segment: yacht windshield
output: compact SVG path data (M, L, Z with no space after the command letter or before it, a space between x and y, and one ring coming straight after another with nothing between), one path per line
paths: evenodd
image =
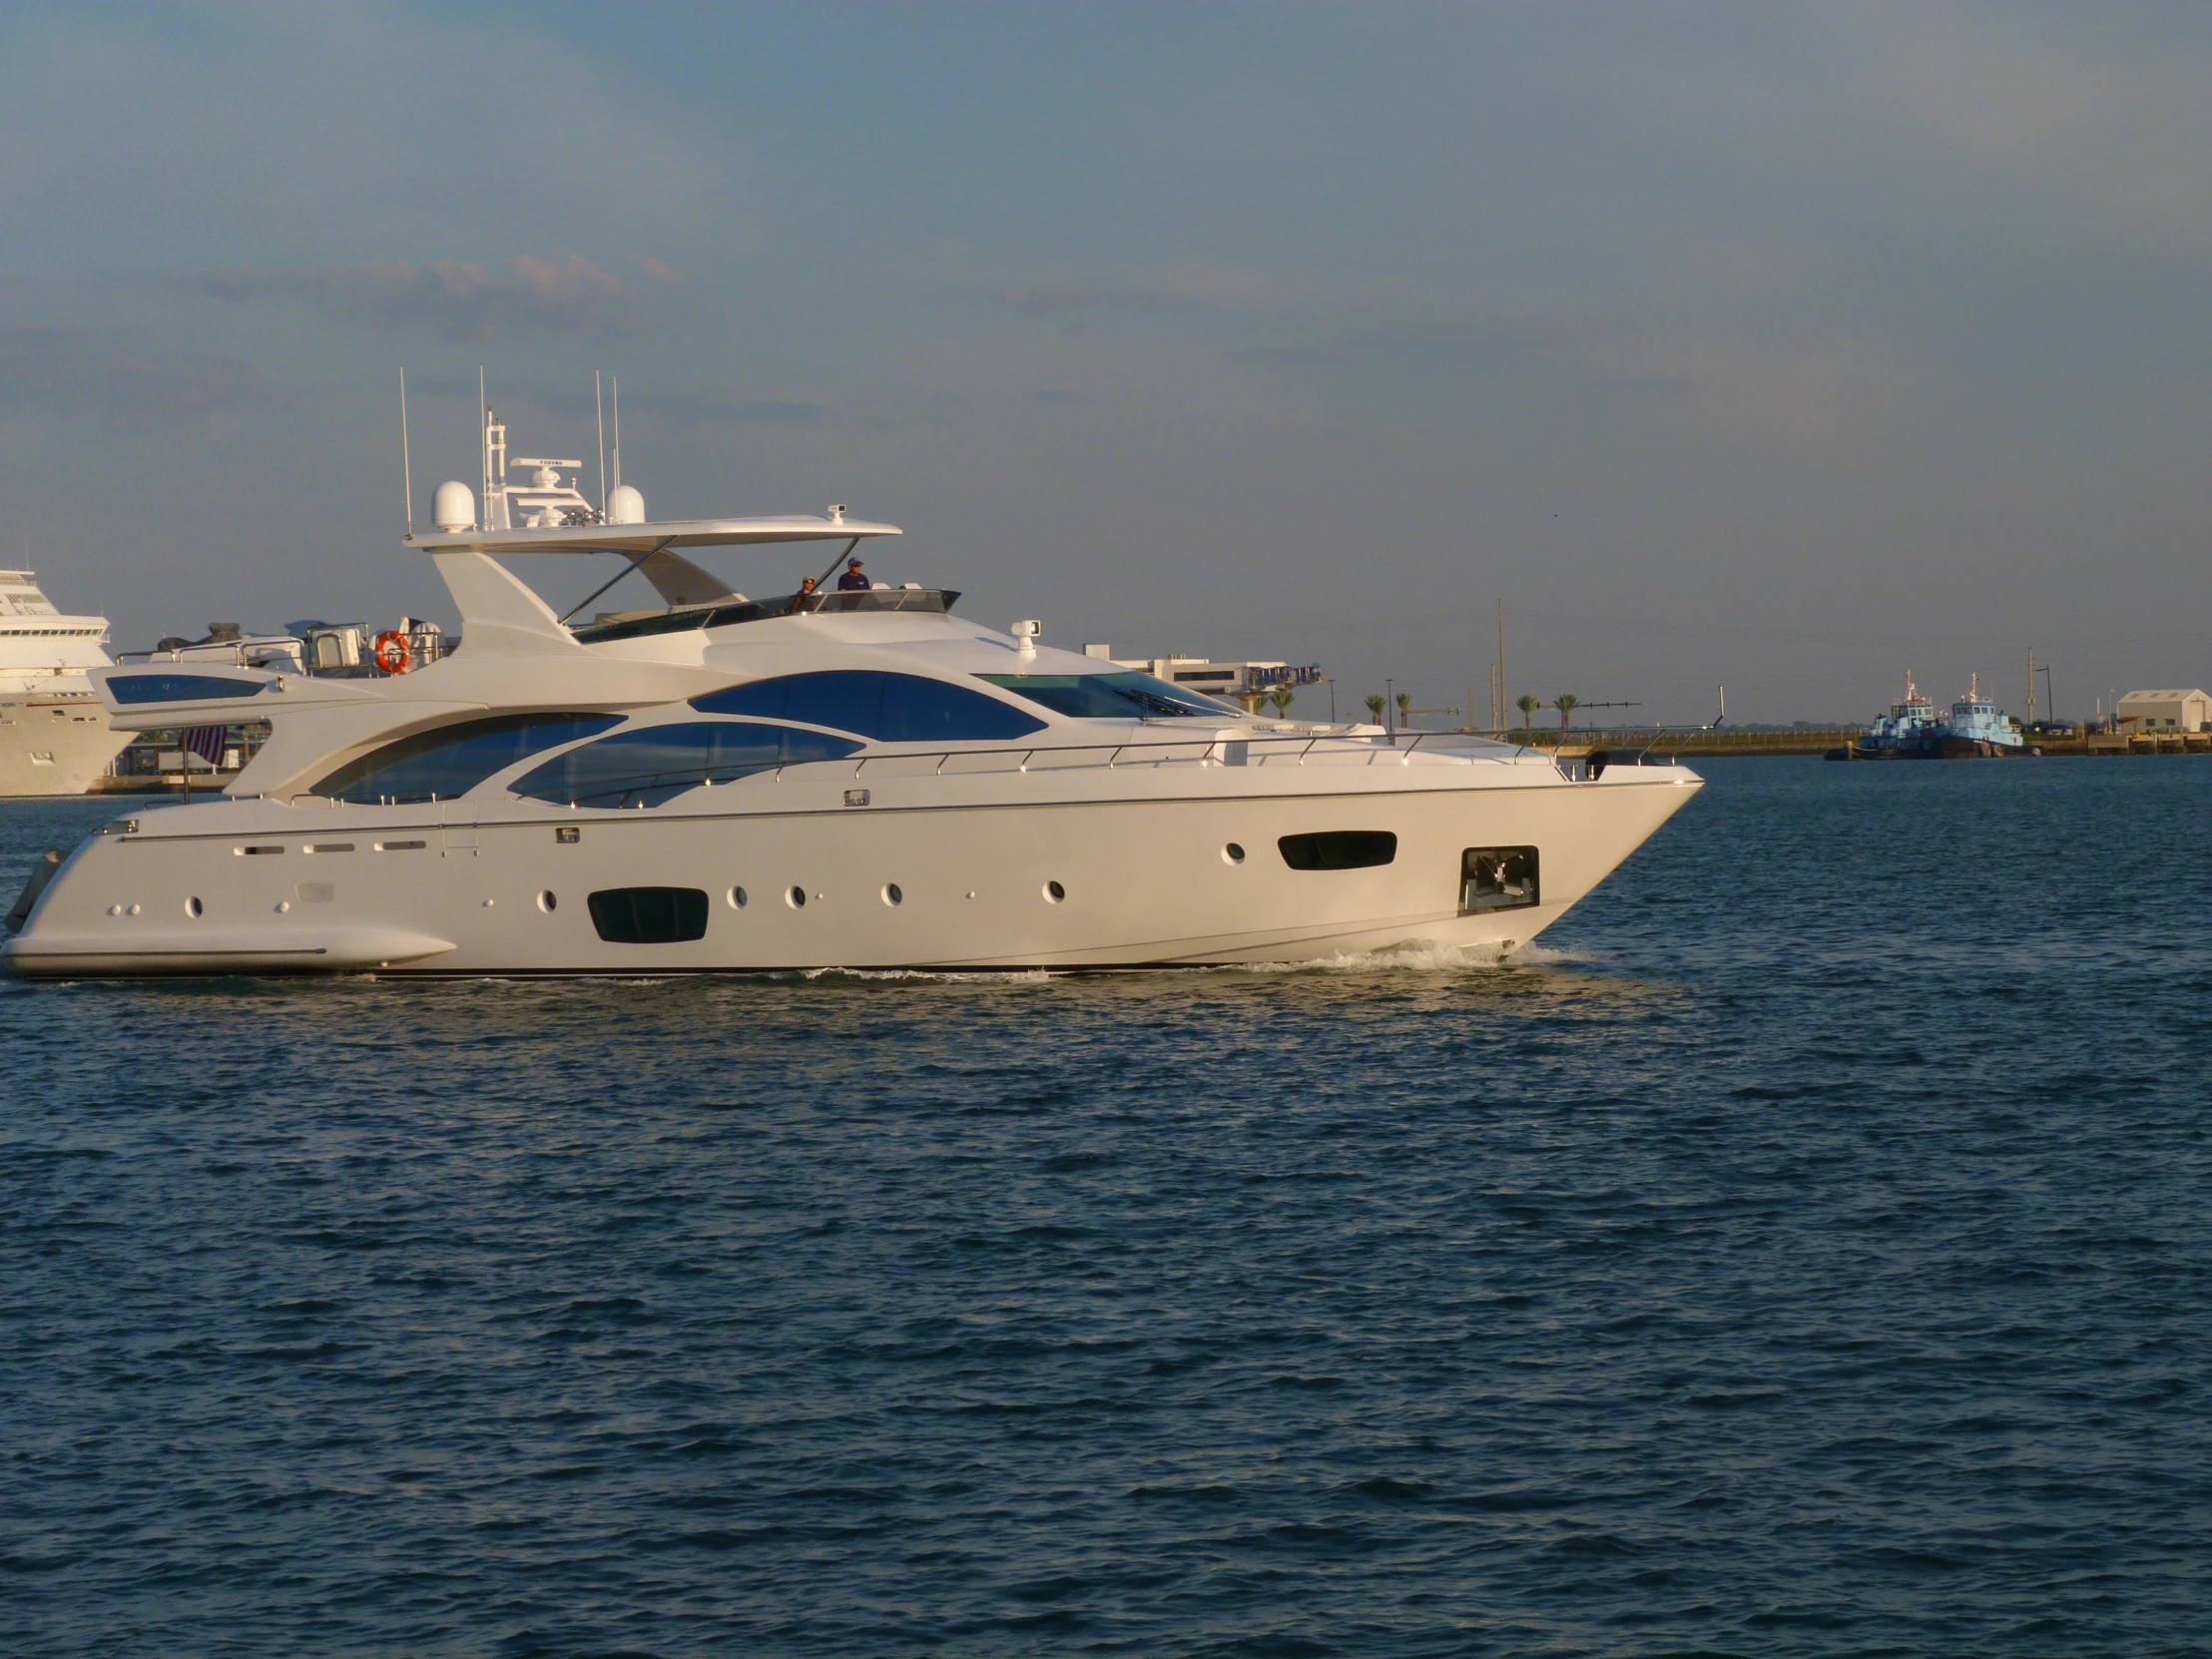
M1242 711L1231 704L1167 683L1143 672L1127 671L1090 675L1030 675L980 674L979 678L1067 717L1099 719L1172 718L1242 716Z

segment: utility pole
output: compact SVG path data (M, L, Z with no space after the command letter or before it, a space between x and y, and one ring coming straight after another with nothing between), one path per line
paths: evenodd
M2032 728L2035 717L2035 676L2036 670L2033 651L2031 646L2026 653L2027 678L2026 701L2026 724Z
M1496 621L1497 643L1495 671L1496 689L1496 720L1494 729L1502 730L1505 724L1504 713L1507 706L1505 654L1502 597L1496 601Z

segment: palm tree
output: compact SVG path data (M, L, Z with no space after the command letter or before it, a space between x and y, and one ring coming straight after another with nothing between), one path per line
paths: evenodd
M1285 717L1294 699L1295 693L1288 687L1280 687L1271 693L1268 699L1273 708L1278 719Z
M1380 694L1371 694L1364 699L1374 722L1379 725L1382 723L1383 715L1386 705L1385 699Z
M1401 730L1407 727L1412 698L1409 692L1396 693L1395 702L1398 718L1398 726Z
M1571 725L1571 713L1578 704L1578 698L1572 693L1563 693L1553 700L1553 707L1560 713L1563 732Z
M1524 714L1524 730L1532 729L1532 716L1542 706L1540 700L1531 694L1523 693L1515 702L1515 706Z

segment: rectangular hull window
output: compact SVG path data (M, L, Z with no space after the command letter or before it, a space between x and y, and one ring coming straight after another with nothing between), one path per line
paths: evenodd
M704 890L676 887L635 887L591 892L587 898L589 912L599 936L605 941L632 944L658 944L693 941L705 937L709 898Z
M1539 903L1538 872L1538 852L1535 846L1470 848L1463 851L1461 878L1462 887L1461 914L1468 914L1533 906Z
M1387 865L1394 860L1397 838L1394 832L1346 830L1307 833L1280 837L1279 847L1286 864L1294 870L1341 870Z

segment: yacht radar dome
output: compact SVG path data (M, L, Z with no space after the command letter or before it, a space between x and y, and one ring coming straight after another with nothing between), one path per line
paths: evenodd
M449 532L469 530L475 527L476 517L474 495L466 484L457 480L448 480L438 486L433 499L433 522L439 530Z
M644 499L641 491L633 485L617 484L608 494L606 516L609 524L641 524L647 522Z

